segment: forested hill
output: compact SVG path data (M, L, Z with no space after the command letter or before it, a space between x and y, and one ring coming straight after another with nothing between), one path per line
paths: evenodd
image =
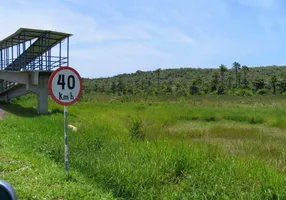
M211 94L232 94L241 95L264 94L283 94L286 90L286 66L276 66L254 67L241 66L238 62L234 62L232 68L228 68L224 65L219 66L219 68L186 68L157 70L144 72L139 70L135 73L118 75L113 77L92 79L84 79L84 84L85 92L89 92L93 91L107 93L112 93L121 95L130 94L150 94L154 95L159 94L188 95L213 93Z

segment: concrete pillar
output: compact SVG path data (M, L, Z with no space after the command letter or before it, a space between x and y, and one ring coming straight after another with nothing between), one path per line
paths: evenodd
M4 80L1 80L0 78L0 93L2 93L4 89L4 85L3 87L4 83Z
M48 88L48 84L49 76L48 76L44 74L42 75L40 75L38 81L39 81L38 83L37 96L38 104L37 111L38 109L38 114L48 114L48 97L49 93Z
M5 93L5 102L10 102L9 94L7 93Z

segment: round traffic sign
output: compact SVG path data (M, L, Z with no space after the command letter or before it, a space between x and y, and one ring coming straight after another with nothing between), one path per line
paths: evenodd
M60 67L51 74L48 85L50 94L53 100L60 104L65 106L70 105L76 102L80 98L82 90L82 80L78 72L74 69L70 67Z

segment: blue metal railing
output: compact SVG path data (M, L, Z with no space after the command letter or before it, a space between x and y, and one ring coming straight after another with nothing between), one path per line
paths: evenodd
M69 61L69 37L67 37L67 55L65 56L62 55L62 44L65 39L59 39L50 38L50 31L47 31L38 36L32 44L32 40L26 40L26 35L25 31L21 37L25 36L24 37L24 41L20 39L20 34L18 38L19 43L14 46L9 46L9 43L5 43L8 48L0 49L0 70L9 70L13 71L28 70L51 70L56 67L59 67L64 65L68 65ZM52 48L57 45L59 46L59 51L58 55L52 55ZM30 44L25 45L29 42Z
M0 70L5 70L8 66L12 64L12 68L9 68L13 71L16 71L16 67L15 69L14 66L19 66L21 67L19 68L25 70L46 70L55 68L59 66L67 65L67 57L63 57L51 56L47 62L47 60L43 60L41 63L41 60L37 59L34 60L29 63L30 64L24 65L24 62L20 60L15 61L15 58L14 60L10 59L8 59L0 61ZM18 70L19 67L17 67ZM25 66L23 67L20 66Z

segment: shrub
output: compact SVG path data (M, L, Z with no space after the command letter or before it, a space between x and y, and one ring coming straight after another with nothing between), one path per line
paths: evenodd
M235 91L235 95L238 96L253 96L253 92L251 90L247 89L243 89Z
M257 94L262 95L264 95L268 93L267 89L264 88L262 89L257 90Z
M130 134L132 138L144 140L142 139L145 139L145 134L143 128L143 123L141 119L132 119L130 124L129 131Z

